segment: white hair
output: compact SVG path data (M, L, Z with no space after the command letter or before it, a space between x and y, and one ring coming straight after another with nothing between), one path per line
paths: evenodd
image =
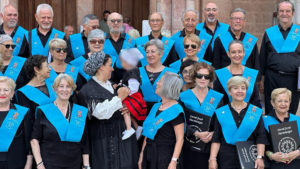
M184 17L187 12L194 12L196 14L196 18L198 22L199 20L199 12L197 10L193 9L188 9L183 12L181 20L184 21Z
M39 14L42 9L46 9L50 11L52 15L53 18L54 15L53 8L48 4L42 3L44 4L40 4L37 6L36 13L38 16Z

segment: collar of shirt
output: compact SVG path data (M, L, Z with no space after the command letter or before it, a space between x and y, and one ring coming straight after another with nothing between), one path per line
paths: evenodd
M280 31L289 32L290 31L292 26L294 25L292 23L290 27L288 27L285 31L279 23L278 25Z
M39 24L36 29L37 29L37 34L40 36L49 36L51 33L53 28L51 27L49 31L48 31L46 35L42 34L39 30L38 27L39 29Z
M235 40L240 40L242 41L244 39L245 33L246 32L241 32L240 37L241 38L237 39L234 33L232 31L230 26L228 29L228 30L232 36Z
M155 38L152 36L152 32L151 32L148 37L150 41L151 40ZM162 39L162 35L160 34L158 38L159 39L161 40Z
M0 27L0 34L6 34L3 27L3 24L1 24ZM17 24L14 30L11 34L10 36L13 37L17 30L18 26Z
M117 40L121 39L125 39L126 34L125 33L121 33L119 39ZM112 38L110 34L111 33L107 33L106 35L106 39L111 39L112 41Z
M81 32L82 39L87 39L87 38L84 33L84 31Z
M216 26L214 32L216 31L217 27L221 26L220 25L218 20L217 19ZM205 30L209 29L205 21L204 22L203 28L207 29Z
M185 37L186 36L185 29L185 28L181 31L180 36L181 37ZM198 31L196 28L194 33L197 35L201 34L200 33L199 29Z
M106 82L102 82L98 80L95 76L91 77L94 78L92 79L96 81L94 82L96 82L104 88L113 94L114 94L114 90L110 81L108 79Z
M267 115L274 117L277 121L278 121L281 123L282 123L281 120L279 120L279 119L274 109ZM288 116L289 117L284 118L284 121L282 122L288 122L290 117L289 113Z

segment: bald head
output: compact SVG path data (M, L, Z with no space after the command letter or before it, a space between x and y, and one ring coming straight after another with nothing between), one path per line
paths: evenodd
M123 24L123 16L120 14L116 12L114 12L110 14L107 19L107 23L109 27L110 31L110 33L116 34L118 33L122 33L124 31Z
M208 2L210 3L207 3L204 9L204 13L205 21L208 22L216 22L218 18L218 8L216 4L212 2Z
M16 26L18 22L18 12L16 8L14 6L10 5L6 5L3 9L2 12L1 17L2 15L3 23L4 25L9 28L13 28L16 27Z

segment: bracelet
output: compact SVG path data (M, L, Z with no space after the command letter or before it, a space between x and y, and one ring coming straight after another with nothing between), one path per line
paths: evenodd
M44 163L43 162L43 161L39 162L36 166L37 168Z
M267 157L271 160L273 160L271 156L273 153L274 152L269 151L266 153Z
M173 161L178 162L178 158L172 157L171 161Z

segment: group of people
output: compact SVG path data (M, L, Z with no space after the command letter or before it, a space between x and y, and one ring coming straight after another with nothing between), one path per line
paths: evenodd
M279 24L267 29L264 35L260 52L258 52L257 38L249 33L243 31L246 20L246 11L238 7L231 11L229 25L218 21L218 6L214 3L207 3L204 8L204 23L198 23L199 13L195 10L186 10L181 17L184 29L169 37L162 35L164 20L162 13L154 12L149 17L150 35L136 38L125 33L122 15L116 12L105 14L108 33L98 28L101 23L96 15L89 14L84 17L82 23L83 31L66 37L64 33L52 27L54 13L52 7L47 4L38 4L35 16L38 26L28 31L18 25L18 11L11 5L5 6L1 15L3 23L0 27L0 169L81 169L193 169L197 168L222 169L241 169L236 144L240 142L253 141L257 148L257 155L253 163L255 168L263 169L267 160L271 169L296 169L300 167L300 146L287 153L274 151L269 126L286 122L296 121L300 132L300 117L295 115L299 104L300 93L297 87L298 80L298 70L300 66L299 43L300 39L299 26L291 22L294 14L294 5L288 1L278 3L277 10ZM264 93L265 112L262 108L261 94Z

